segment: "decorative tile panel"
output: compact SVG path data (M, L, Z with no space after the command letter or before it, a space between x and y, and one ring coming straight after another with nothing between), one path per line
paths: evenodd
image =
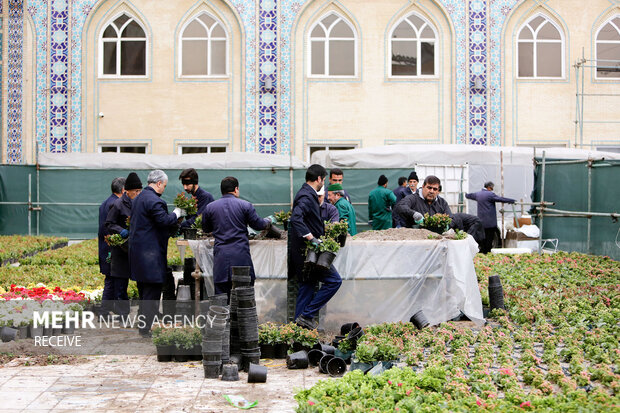
M35 92L35 136L39 152L46 152L48 143L47 136L47 99L48 93L47 84L47 67L48 57L47 53L48 25L48 4L46 0L42 1L34 1L30 0L28 8L28 11L34 23L35 31L36 55L35 72L36 79Z
M258 71L258 88L259 92L258 113L258 152L274 154L278 152L278 103L276 91L278 89L268 85L276 85L278 77L278 13L276 0L260 0L259 5Z
M67 0L52 0L50 14L50 84L49 95L50 99L49 122L49 151L53 153L63 153L68 151L68 48L69 16Z
M469 4L468 14L469 20L469 70L470 82L471 82L469 94L469 144L486 145L487 139L487 98L486 94L487 84L487 9L486 2L482 0L472 0ZM475 82L479 82L481 87L474 87Z
M8 5L8 59L7 88L8 92L7 99L7 135L6 156L7 164L23 163L22 129L23 101L22 90L23 76L23 0L9 0Z

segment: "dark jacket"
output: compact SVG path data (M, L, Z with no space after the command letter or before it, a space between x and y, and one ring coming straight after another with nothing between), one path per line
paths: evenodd
M289 252L294 273L299 276L303 268L306 244L304 236L309 233L318 238L324 234L324 225L321 216L317 192L309 185L305 182L296 195L293 202L292 215L289 221L291 238L290 245L291 251Z
M452 221L449 228L458 229L464 231L473 236L474 239L479 243L483 241L485 237L484 229L483 229L481 221L478 217L470 214L462 213L457 213L450 215Z
M123 230L128 228L126 224L127 218L131 216L132 201L125 192L122 197L116 200L109 211L105 224L109 234L120 234ZM128 250L128 240L125 246L116 246L111 248L112 255L111 270L111 276L119 278L130 278L130 272Z
M250 202L238 198L231 194L226 194L221 198L209 204L203 215L202 227L204 232L212 233L215 239L214 246L214 258L213 271L215 284L231 281L231 266L250 266L250 273L253 280L255 276L250 253L247 225L256 230L262 230L268 227L269 221L259 217L255 209Z
M169 212L166 204L152 187L148 186L133 200L131 218L129 256L130 262L131 278L137 282L156 283L163 283L166 275L168 238L177 226L177 218L175 214Z
M420 190L415 193L404 198L396 205L394 212L398 214L402 222L404 223L406 227L412 227L415 223L413 217L413 212L418 212L423 215L427 213L432 216L433 215L439 213L451 215L451 211L447 202L438 195L431 204L428 204L422 196L422 191Z
M497 220L495 202L514 203L515 199L501 197L497 195L492 191L484 189L474 193L467 193L466 198L478 201L477 202L477 215L480 219L484 228L493 228L497 227Z
M406 196L411 194L412 193L409 187L408 186L404 187L400 186L393 190L393 192L396 197L396 203L397 203Z
M99 216L98 239L98 251L100 272L106 276L110 276L110 264L106 262L106 260L110 251L110 247L106 244L104 239L106 235L109 235L105 226L106 218L111 207L114 202L119 199L115 194L111 194L99 207Z
M339 213L337 208L328 201L324 201L320 208L321 218L324 223L326 221L331 223L339 221Z
M189 216L183 221L181 225L181 229L189 228L193 225L195 220L199 215L203 215L207 207L207 205L214 201L213 196L209 192L205 190L200 187L198 187L194 195L197 201L197 214Z

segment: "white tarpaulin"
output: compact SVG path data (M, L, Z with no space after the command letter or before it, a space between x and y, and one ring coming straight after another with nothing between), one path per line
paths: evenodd
M320 320L325 328L336 327L345 322L353 320L365 324L393 321L407 321L417 310L422 310L433 325L452 319L462 312L475 322L483 323L482 306L473 260L478 248L472 237L462 240L416 240L392 241L348 240L346 246L340 250L334 264L344 281L342 287L327 305L327 310ZM260 306L268 306L271 312L285 312L286 305L272 306L286 298L269 294L285 295L286 289L274 288L272 280L287 280L287 247L285 241L271 241L250 241L250 248L257 278L257 305L261 314ZM189 241L189 244L208 283L212 283L213 251L212 240ZM269 280L270 287L267 291L258 287L260 280ZM271 314L268 318L280 321L286 317Z

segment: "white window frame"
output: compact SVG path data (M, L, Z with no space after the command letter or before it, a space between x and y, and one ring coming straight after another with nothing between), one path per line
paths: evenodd
M610 44L617 44L620 48L620 41L616 40L603 40L599 41L598 38L600 32L608 23L615 27L620 34L620 27L616 26L613 22L614 19L620 17L620 13L612 16L603 23L597 30L595 36L595 49L594 54L596 66L598 66L598 47L599 43ZM617 81L620 79L620 75L616 77L599 77L597 67L594 68L595 76L595 80L610 81ZM602 66L606 66L606 64L602 64Z
M115 15L103 25L98 38L98 54L99 58L98 67L99 78L106 79L144 79L149 77L149 55L150 45L148 32L142 22L133 15L127 11L121 11ZM131 21L134 21L141 27L145 34L145 38L124 38L123 40L128 41L145 40L145 75L121 75L121 63L120 52L121 36L124 29ZM123 14L127 15L129 18L120 29L116 42L117 43L116 52L116 74L112 75L103 73L104 57L103 45L104 45L103 35L106 29L111 25L116 31L116 27L112 23ZM110 41L104 41L107 43L113 43Z
M308 56L307 76L314 79L337 78L351 79L358 77L358 34L353 24L346 18L340 14L334 11L330 11L321 16L310 28L307 34ZM329 43L333 40L349 41L353 40L354 54L354 75L329 75ZM324 75L312 74L312 41L317 42L321 41L325 43L324 51ZM353 31L353 38L329 37L329 33L340 21L342 21ZM312 37L311 35L314 29L319 24L327 36L325 37ZM331 25L329 31L321 22L330 15L338 17Z
M225 78L229 77L229 51L230 43L229 41L230 35L225 25L214 15L206 11L202 11L186 21L179 32L178 41L178 65L179 69L178 74L178 78ZM207 75L183 75L183 39L188 40L205 40L209 43L207 57ZM212 48L211 43L213 39L218 41L225 40L225 74L211 74L212 66ZM204 27L208 34L208 38L195 38L197 37L184 38L183 35L188 25L196 20ZM224 31L226 38L215 37L211 37L211 32L198 17L204 14L216 21L217 24L221 26Z
M127 147L145 148L145 154L148 154L149 149L148 144L113 144L103 143L98 145L98 153L121 153L120 148ZM116 152L104 152L102 151L103 147L116 147Z
M516 54L516 64L515 71L517 79L521 79L530 80L534 79L549 80L562 80L566 78L565 37L563 29L552 19L544 13L538 13L529 19L517 31L515 52ZM560 43L561 51L561 76L554 77L548 76L537 76L537 43ZM533 76L519 76L519 43L533 43ZM543 40L537 39L537 35L540 29L547 23L552 24L556 29L560 35L560 40ZM535 31L528 24L538 17L542 17L545 21L539 25ZM521 32L527 27L533 34L533 39L520 39Z
M229 152L229 149L227 144L211 144L207 145L193 144L179 144L177 148L177 151L178 155L184 155L182 152L184 147L185 148L206 148L207 150L208 151L204 153L215 153L213 152L212 152L212 148L223 148L226 150L223 152ZM222 152L218 152L216 153L220 153Z
M310 143L307 145L307 149L306 153L308 162L311 156L311 148L320 147L325 149L319 149L328 151L333 149L338 150L345 150L356 149L360 146L356 143L347 143L333 144Z
M416 12L412 12L398 20L392 27L388 35L388 61L389 73L388 78L393 79L436 79L439 77L438 56L439 58L438 48L439 38L437 28L427 18ZM417 58L420 59L420 64L416 64L417 75L394 75L392 72L392 41L415 41L417 42L416 48ZM434 47L434 75L425 75L421 74L422 67L421 62L421 46L422 42L428 43L432 43ZM410 24L418 37L414 39L412 38L402 38L393 39L392 36L397 27L405 20ZM433 39L423 38L419 35L424 31L425 26L423 25L419 31L407 18L414 15L424 21L427 26L433 31L434 37Z

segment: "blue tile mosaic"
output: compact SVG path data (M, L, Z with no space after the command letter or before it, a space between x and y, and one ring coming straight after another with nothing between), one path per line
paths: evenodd
M28 8L28 11L34 23L36 36L36 53L35 74L36 78L35 95L35 136L39 151L43 152L47 151L48 146L47 131L47 123L48 115L47 100L48 92L47 67L48 55L47 51L48 29L48 6L47 1L34 1L30 0Z
M260 0L259 5L258 67L258 88L259 92L258 113L258 152L274 154L278 152L278 125L277 118L278 102L274 87L277 83L278 75L277 65L278 61L278 35L277 18L278 12L276 0Z
M484 0L471 0L468 7L469 29L469 63L468 67L470 79L469 98L469 144L487 145L487 100L486 96L487 82L487 6Z
M7 118L6 161L10 164L23 163L22 138L22 118L23 114L22 97L23 75L23 19L24 5L23 0L9 0L8 5L8 40L7 44L8 48L7 95Z
M50 101L49 118L49 151L53 153L60 153L67 152L68 146L68 50L68 34L69 30L68 23L68 5L66 0L52 0L50 15L50 80L49 97Z

